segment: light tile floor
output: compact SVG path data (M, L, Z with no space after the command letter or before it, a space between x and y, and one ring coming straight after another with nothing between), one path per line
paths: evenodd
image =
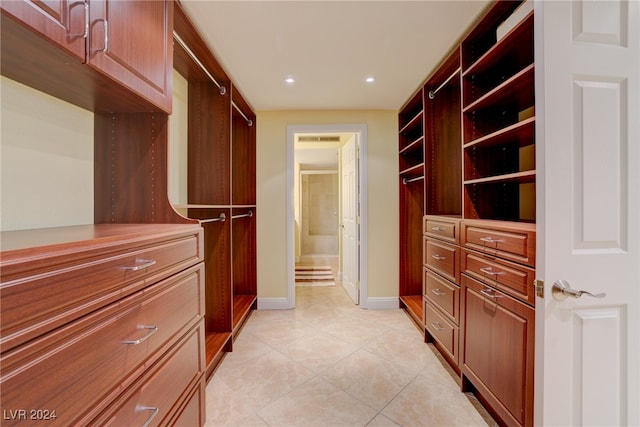
M207 386L207 426L484 426L495 424L473 397L460 392L459 385L430 345L424 344L419 331L402 310L363 310L353 304L339 283L336 287L296 287L296 310L260 310L253 312L234 344L234 351L226 356Z

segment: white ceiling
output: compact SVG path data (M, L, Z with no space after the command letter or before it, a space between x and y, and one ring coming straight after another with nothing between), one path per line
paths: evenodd
M488 4L487 0L377 1L358 0L354 1L255 1L181 0L181 4L237 87L255 110L388 109L397 111L450 50ZM283 79L290 76L296 79L296 84L286 84ZM376 82L372 84L363 82L367 76L375 76Z

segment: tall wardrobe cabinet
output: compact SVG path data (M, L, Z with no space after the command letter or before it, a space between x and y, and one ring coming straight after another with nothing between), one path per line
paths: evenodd
M459 376L462 390L474 392L500 424L520 426L533 424L533 372L535 305L535 149L535 101L534 90L533 1L498 1L493 2L415 93L411 95L399 112L400 212L400 303L424 332L425 341L432 343Z

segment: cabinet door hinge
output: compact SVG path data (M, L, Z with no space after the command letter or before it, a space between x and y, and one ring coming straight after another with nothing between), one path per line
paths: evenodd
M537 280L534 280L534 284L536 292L536 296L542 298L544 298L544 281L535 279Z

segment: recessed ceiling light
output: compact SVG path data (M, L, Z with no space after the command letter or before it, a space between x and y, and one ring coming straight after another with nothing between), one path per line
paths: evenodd
M371 83L375 82L375 77L371 76L367 77L365 79L366 84L367 83Z
M284 79L287 84L291 84L295 83L295 79L292 77L288 77Z

